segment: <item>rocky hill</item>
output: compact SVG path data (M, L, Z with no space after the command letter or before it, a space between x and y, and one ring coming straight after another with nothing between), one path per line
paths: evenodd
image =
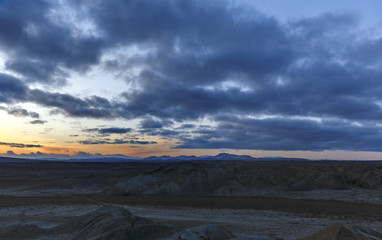
M230 232L216 225L204 225L187 229L178 229L159 223L147 218L136 216L124 208L118 206L106 205L96 210L68 221L52 228L40 228L34 225L22 225L12 226L4 228L0 228L0 239L5 240L16 239L21 240L25 239L74 240L170 240L204 240L202 239L216 240L235 239L236 237Z
M271 193L281 194L312 192L320 190L342 191L355 190L369 190L378 193L382 188L382 165L363 164L309 163L287 163L278 162L259 163L237 162L194 162L167 164L146 173L124 181L119 182L109 193L113 194L136 195L164 195L183 196L187 195L232 196L252 196Z

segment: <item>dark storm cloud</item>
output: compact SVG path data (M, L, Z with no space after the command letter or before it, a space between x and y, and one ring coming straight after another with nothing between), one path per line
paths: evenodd
M327 14L316 18L307 19L282 27L271 19L261 16L256 21L244 18L238 25L224 25L224 21L219 27L210 31L206 41L205 36L200 36L198 46L205 49L205 54L198 54L197 50L181 44L183 39L182 33L175 34L177 51L174 44L162 46L156 53L150 54L147 60L148 67L139 75L139 82L145 91L130 92L126 97L129 103L128 110L139 115L146 113L156 116L172 118L180 121L228 111L237 114L243 113L321 116L354 119L379 120L382 116L382 112L377 100L380 100L381 85L378 80L381 76L380 69L367 68L356 64L355 60L347 58L345 49L349 47L355 48L360 47L355 43L344 43L339 36L343 35L349 37L348 32L356 20L348 15ZM223 35L223 31L227 33L235 32L234 41L229 38L217 38ZM224 81L233 81L236 85L224 87ZM247 87L246 91L241 90L240 86ZM224 18L233 18L229 14ZM312 34L319 31L318 35ZM257 26L260 30L256 31Z
M112 128L100 128L84 129L83 132L87 132L92 133L92 132L97 133L102 135L107 134L123 134L131 132L132 129L130 128L118 128L114 127Z
M152 53L143 57L133 57L128 59L128 66L119 66L123 68L131 67L135 64L146 66L148 71L157 72L166 77L182 83L186 86L190 84L211 84L234 77L236 81L247 82L262 81L261 77L272 75L277 71L285 70L292 61L296 50L291 46L286 32L277 21L254 10L249 15L242 9L230 6L229 2L223 1L204 2L198 1L133 1L104 1L94 2L84 1L91 17L102 31L105 37L110 45L116 44L135 45L143 49L149 47L154 49Z
M70 116L74 117L97 118L110 118L114 116L113 107L107 99L95 96L88 98L83 99L67 94L53 93L34 89L36 90L28 90L28 100L43 106L55 108L60 110L64 113Z
M27 86L18 79L8 75L1 73L0 74L0 102L5 103L11 103L17 101L25 100L26 98L26 94L28 89Z
M150 136L158 136L164 139L167 139L178 138L182 132L174 130L169 129L157 128L146 128L148 129L143 129L139 130L139 133Z
M16 143L0 142L0 145L3 145L8 146L14 148L40 148L44 146L40 145L28 144Z
M61 9L54 9L53 2L40 0L35 1L17 0L5 0L0 2L0 47L7 49L7 54L9 58L6 63L6 67L22 75L26 80L47 83L63 83L65 74L62 72L61 67L65 67L77 70L85 70L89 65L97 63L99 59L101 49L103 44L102 40L91 36L82 36L78 34L74 34L68 26L58 21L53 21L49 15Z
M195 128L195 125L193 124L182 124L180 127L180 129L190 129Z
M51 1L17 1L0 2L0 47L7 55L6 69L18 74L20 79L4 74L0 75L0 102L6 104L18 102L31 102L47 107L71 117L106 119L143 119L138 126L141 134L179 139L182 143L178 148L236 148L278 150L317 150L334 149L380 151L378 134L382 130L376 123L382 120L382 69L380 65L382 38L363 34L357 28L358 18L353 15L330 13L283 23L249 8L233 5L226 1L178 1L160 0L69 1L72 7L95 25L98 35L74 34L71 26L52 19L48 13L61 10ZM89 67L99 64L103 53L113 49L133 46L148 53L130 54L100 64L138 88L127 88L123 94L111 100L97 96L87 98L31 88L24 82L38 82L46 84L63 84L70 71L85 72ZM213 121L215 127L199 128L194 125L183 125L173 130L174 122L197 121L207 118ZM82 141L81 144L118 144L115 140ZM265 115L279 117L270 119L248 119L248 115L258 116ZM121 132L103 132L97 128L94 133L100 134L125 133ZM321 122L300 119L310 117L321 118ZM222 118L222 114L236 117ZM131 144L130 140L119 140Z
M282 25L273 19L253 10L251 15L246 14L239 6L235 8L216 2L205 4L195 1L184 2L160 1L110 1L90 2L84 1L89 9L89 18L93 19L102 34L100 37L107 43L104 48L112 47L116 44L134 45L144 48L146 43L153 44L154 51L148 55L128 58L131 65L140 64L144 69L137 80L143 91L131 91L126 94L126 102L113 103L103 98L83 99L65 94L43 92L39 90L30 90L29 100L45 106L58 108L70 116L97 118L134 118L147 115L178 120L197 119L204 116L222 112L245 113L325 116L354 119L380 119L382 115L378 104L380 71L356 65L350 60L341 65L336 62L336 58L347 55L336 50L336 37L351 28L357 20L350 15L328 14ZM36 57L28 66L28 60L21 59L14 63L8 63L9 67L26 73L31 78L38 78L43 75L48 75L44 69L54 66ZM232 81L239 86L247 87L249 91L242 91L234 86L224 87L224 81ZM72 65L97 63L84 61L79 56ZM22 11L22 7L18 7L8 3L8 8L13 11ZM35 17L32 9L30 18L43 22L42 17ZM51 5L41 2L41 9L51 9ZM371 85L374 89L374 97L368 93L362 94L370 89ZM285 85L276 85L279 78L284 81ZM342 111L337 111L338 106L346 106ZM67 43L75 41L68 38ZM296 63L306 61L304 65ZM326 42L323 46L317 43Z
M361 44L352 48L346 53L347 57L351 59L357 63L357 65L365 67L366 66L372 66L376 67L381 65L382 58L382 54L380 51L376 51L377 49L381 49L382 47L382 38L376 38L378 39L374 39L366 41L362 41Z
M19 117L25 117L38 118L40 117L38 113L30 111L27 110L19 107L8 108L0 106L0 110L6 111L9 115L13 115Z
M65 78L67 75L66 73L59 69L57 67L53 62L48 62L32 60L26 60L15 60L11 62L7 62L6 65L7 69L11 70L18 73L25 77L26 80L32 82L44 82L51 81L61 85L65 83Z
M142 120L140 123L140 127L144 129L154 129L163 128L165 126L170 126L174 123L172 121L168 120L158 120L150 118L149 118Z
M149 42L156 46L155 51L144 57L130 58L128 62L131 67L135 62L145 68L136 80L144 90L132 91L125 95L128 103L120 108L134 117L147 114L161 118L168 118L180 121L198 118L223 112L231 112L237 114L248 113L335 117L359 120L379 120L382 116L378 101L381 92L379 80L382 71L357 65L353 59L346 58L346 49L359 48L358 43L349 41L349 32L357 22L357 18L351 15L327 14L281 25L275 20L253 10L253 17L245 16L243 10L226 7L215 2L211 5L190 1L189 3L164 1L146 5L144 1L103 2L101 6L95 5L95 20L107 34L117 41L128 44ZM124 10L150 13L141 20L141 15L125 14ZM224 87L225 81L232 81L237 85ZM238 86L248 87L248 91L242 91ZM375 89L375 94L370 95L371 86ZM168 6L165 11L160 11L164 6ZM126 25L117 25L123 21Z
M89 145L107 144L109 145L128 144L149 145L147 144L157 144L157 142L153 141L148 141L130 140L119 139L116 139L112 140L91 140L79 141L80 144Z
M301 70L297 72L291 72L284 86L278 86L271 82L263 85L252 91L242 91L237 88L210 90L197 87L184 87L180 84L169 82L158 86L154 84L144 92L131 93L128 98L130 103L125 110L138 116L148 113L158 117L172 118L179 121L188 120L194 120L204 116L227 112L238 114L271 114L291 116L302 116L333 117L357 120L382 120L382 110L378 102L381 98L381 86L377 82L381 74L372 70L365 72L360 71L353 73L354 69L352 66L337 68L330 66L322 66ZM352 68L353 70L348 70L344 68ZM292 76L294 81L289 81Z
M381 128L376 126L364 126L356 125L343 121L336 120L319 122L314 120L288 119L281 118L261 119L241 119L234 117L223 117L217 126L207 131L200 131L196 130L194 137L183 138L182 143L175 148L222 148L245 149L272 150L309 150L313 151L334 150L378 151L382 151L382 147L379 143L382 141Z

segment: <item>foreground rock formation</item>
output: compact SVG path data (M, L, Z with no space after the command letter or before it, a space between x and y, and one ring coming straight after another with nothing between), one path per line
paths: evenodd
M111 239L115 240L136 239L152 239L167 236L175 231L173 228L153 221L149 219L135 216L127 210L123 208L111 205L106 205L93 212L83 215L49 230L49 234L70 234L74 233L73 239Z
M75 218L69 221L52 228L42 228L32 225L20 225L3 228L0 228L0 239L4 240L9 239L44 239L91 240L147 240L162 239L201 240L205 239L214 240L232 239L236 237L228 231L215 225L205 225L194 228L187 229L183 231L154 221L149 219L133 215L127 210L121 207L110 205L105 205L97 210Z
M83 240L87 239L98 240L108 239L113 240L137 239L145 240L154 239L167 236L175 232L173 228L153 221L148 219L132 215L128 210L120 207L110 205L106 205L93 212L77 217L70 221L59 225L55 227L46 229L38 228L37 226L29 225L24 226L20 225L3 229L0 232L0 239L32 239L36 238L55 239L64 239Z
M232 233L218 226L214 225L204 225L196 227L187 229L181 232L177 233L167 239L170 240L201 240L208 239L212 240L214 239L219 240L230 239L234 239L235 237Z
M371 229L359 227L360 226L347 226L340 223L335 223L314 233L301 239L302 240L377 240L382 239L382 234L375 231Z
M220 226L209 224L183 229L156 222L150 219L136 216L124 208L114 205L104 205L104 206L83 215L75 217L53 227L40 227L30 224L24 225L20 224L6 227L0 227L0 239L5 240L48 240L142 240L229 240L274 240L280 238L275 238L254 233L238 239L234 234ZM371 240L382 239L382 234L371 229L357 226L349 226L339 223L335 223L303 238L301 240Z

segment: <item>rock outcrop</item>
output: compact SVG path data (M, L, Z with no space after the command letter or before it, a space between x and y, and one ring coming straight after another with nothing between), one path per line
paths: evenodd
M207 240L205 239L212 240L218 240L235 239L235 236L230 232L218 226L211 224L207 225L204 225L187 229L179 233L177 233L166 239L169 240Z
M235 174L232 170L224 164L215 163L211 164L185 163L173 164L161 167L146 174L138 176L121 183L117 184L113 190L113 194L138 195L180 195L197 194L201 195L205 194L209 194L224 186L229 187L236 184L240 186L234 179ZM228 190L220 190L223 191L230 191Z
M197 227L181 230L156 222L152 220L134 215L124 208L112 205L106 205L96 210L68 221L52 228L43 229L33 225L22 225L12 226L4 228L0 228L0 239L4 240L17 239L23 240L32 239L46 239L53 240L57 239L78 240L171 240L214 240L235 239L235 236L227 230L215 225L204 225Z
M3 228L0 229L0 239L3 240L12 240L16 239L21 240L25 240L30 239L36 236L40 236L48 233L49 232L45 230L34 225L18 225L16 226L11 226Z
M382 234L371 229L359 227L360 226L347 226L340 223L334 223L329 226L319 230L316 232L310 235L300 239L301 240L378 240L382 239Z
M153 221L149 219L133 215L127 210L121 207L110 205L105 205L97 210L76 218L66 223L64 223L52 229L51 232L55 234L71 233L75 233L74 239L84 239L101 240L105 239L116 240L124 240L129 239L146 240L167 236L175 231L173 228Z
M373 166L331 165L315 165L312 163L308 163L289 165L245 163L206 162L198 163L178 163L165 165L155 170L121 182L117 184L109 193L114 194L137 195L171 195L175 196L194 195L237 196L244 196L257 195L262 192L303 192L315 190L339 190L356 189L377 190L382 189L382 168Z
M124 208L111 205L106 205L96 210L76 218L52 228L43 229L33 225L20 225L8 227L4 229L0 229L0 239L4 240L13 239L48 239L52 240L56 239L79 240L124 240L128 239L141 240L148 240L165 238L176 232L175 228L162 224L158 223L152 220L134 215Z

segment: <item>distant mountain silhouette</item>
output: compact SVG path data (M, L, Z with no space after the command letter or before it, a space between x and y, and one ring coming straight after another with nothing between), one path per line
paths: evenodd
M0 163L4 163L19 162L24 162L39 161L38 159L32 159L22 158L8 157L4 157L0 156Z

